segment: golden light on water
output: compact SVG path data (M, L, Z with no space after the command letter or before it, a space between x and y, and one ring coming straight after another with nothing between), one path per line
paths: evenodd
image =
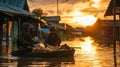
M76 62L76 66L74 67L86 67L93 66L102 67L100 61L96 59L98 59L97 54L97 50L96 52L97 47L95 47L99 44L95 43L94 39L88 36L88 37L77 38L72 41L68 41L64 42L66 43L72 47L81 47L81 49L77 48L75 52L75 56L77 59L75 60L80 61L82 62ZM86 65L86 61L88 61L87 63Z
M89 37L84 38L84 40L86 41L82 42L81 48L84 50L81 52L85 53L89 53L92 54L96 53L96 48L93 44L94 40L93 40Z
M94 44L93 46L94 40L93 38L92 40L92 38L88 36L89 37L77 38L72 41L65 41L61 43L64 44L65 43L72 47L81 47L82 51L82 53L88 53L92 54L96 53L96 48Z

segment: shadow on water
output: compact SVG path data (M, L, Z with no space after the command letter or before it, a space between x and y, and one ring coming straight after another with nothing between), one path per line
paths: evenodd
M38 67L36 66L43 67L64 67L68 65L68 64L71 65L75 64L75 62L74 57L61 57L47 58L42 58L28 57L22 57L14 58L14 57L10 59L8 58L4 58L6 57L0 59L0 67Z
M18 66L19 67L30 67L28 66L34 67L38 66L49 67L61 67L61 63L63 65L70 64L74 64L75 62L73 57L66 57L56 58L58 57L54 58L22 58L21 56L20 60L19 58L17 62L19 63ZM23 63L23 61L24 61L24 62Z

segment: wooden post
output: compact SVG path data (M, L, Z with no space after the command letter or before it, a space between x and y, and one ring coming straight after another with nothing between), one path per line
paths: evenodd
M21 19L19 15L18 17L18 39L19 41L21 30Z
M14 39L14 34L15 36L14 31L15 28L14 27L15 21L12 21L12 36L13 40L12 49L12 53L14 50L14 44L15 46L14 42L15 44Z
M6 26L6 53L8 54L9 42L9 33L8 35L9 32L9 28L8 30L9 27L8 18L5 18Z
M3 32L3 27L2 29L3 22L0 22L0 55L2 55L2 44ZM0 21L2 21L1 19Z

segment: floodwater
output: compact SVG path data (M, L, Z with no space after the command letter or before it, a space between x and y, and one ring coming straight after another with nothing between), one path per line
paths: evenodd
M46 58L24 57L18 57L9 55L5 56L1 56L0 61L0 67L115 67L114 64L115 61L114 60L113 46L112 45L108 47L107 47L103 44L104 45L99 45L99 44L94 42L94 39L89 38L91 37L87 37L82 39L80 38L76 39L72 41L65 41L61 43L64 44L66 43L72 47L77 47L75 48L76 50L74 56L75 57L65 57L59 58L61 57L53 58ZM120 67L120 48L119 44L117 44L116 49L116 61L117 67Z

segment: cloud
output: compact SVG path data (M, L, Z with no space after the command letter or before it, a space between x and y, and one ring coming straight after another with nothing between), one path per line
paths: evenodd
M88 14L92 14L97 16L103 18L105 12L109 4L110 0L58 0L59 14L61 15L67 13L69 14L70 13L74 10L77 9L81 12ZM58 15L56 14L57 12L57 0L28 0L30 9L31 11L36 8L40 8L43 9L44 12L48 13L48 15Z
M81 26L84 22L85 24L86 19L87 17L87 19L91 17L93 17L103 19L105 18L104 15L106 11L109 4L110 0L58 0L58 10L59 14L58 15L61 15L62 18L60 22L70 24L68 25L77 26ZM28 0L29 8L30 6L30 11L34 10L35 8L39 8L43 9L44 12L47 13L48 16L53 16L57 15L57 4L57 0ZM76 19L76 21L74 20L73 22L72 19ZM81 20L80 22L78 21ZM88 22L91 23L93 22Z

